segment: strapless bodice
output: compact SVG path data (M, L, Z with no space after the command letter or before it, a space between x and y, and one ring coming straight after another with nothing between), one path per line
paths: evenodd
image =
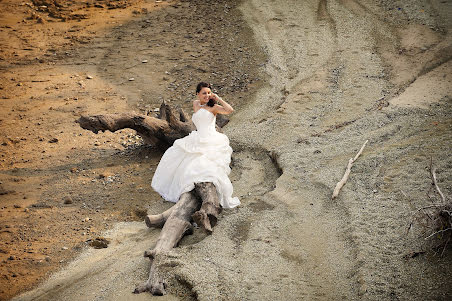
M212 132L212 131L216 131L215 127L216 117L215 115L206 109L202 108L199 109L199 110L192 115L192 120L195 125L197 130L199 134L203 136L208 134Z

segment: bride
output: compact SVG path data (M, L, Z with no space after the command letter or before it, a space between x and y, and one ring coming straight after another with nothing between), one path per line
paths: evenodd
M229 114L234 111L231 106L212 91L209 83L200 82L196 89L197 99L193 101L193 111L192 119L197 129L185 137L177 140L164 154L155 172L151 185L166 201L177 202L182 193L194 190L194 184L201 182L210 182L215 185L222 208L232 208L237 206L241 203L237 197L232 197L233 188L228 176L231 171L229 165L231 159L232 149L229 145L229 140L226 135L215 131L216 114Z

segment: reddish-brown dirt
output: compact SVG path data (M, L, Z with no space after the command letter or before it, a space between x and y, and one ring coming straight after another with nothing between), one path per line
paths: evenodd
M219 93L234 97L233 104L237 105L259 81L256 69L263 58L258 49L240 47L250 34L236 11L227 6L216 7L213 2L195 3L191 1L58 1L36 0L30 2L0 1L0 247L0 300L5 300L36 285L50 273L63 266L92 239L97 237L117 221L142 220L149 206L162 210L168 206L150 187L150 180L161 153L141 145L141 140L132 130L98 135L82 130L74 121L82 114L94 114L135 111L152 115L163 99L184 107L190 111L190 101L194 96L194 88L199 80L211 81ZM210 14L212 22L198 22Z

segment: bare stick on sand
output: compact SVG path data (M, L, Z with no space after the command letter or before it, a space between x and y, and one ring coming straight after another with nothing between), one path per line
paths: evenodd
M368 142L368 140L365 141L365 142L358 153L356 155L354 158L350 158L345 172L341 180L337 183L332 196L333 201L338 195L342 187L344 186L348 179L349 175L351 171L351 166L352 168L353 164L361 154L363 151L363 150Z
M440 189L437 183L436 174L436 168L433 168L433 158L431 158L430 172L432 180L432 184L436 189L441 198L443 203L446 203L446 200L444 195Z

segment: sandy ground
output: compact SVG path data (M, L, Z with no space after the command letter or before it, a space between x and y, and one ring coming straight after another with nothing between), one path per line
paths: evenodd
M0 221L0 299L6 300L41 283L36 289L18 296L14 300L308 300L451 300L452 253L449 247L441 257L431 249L434 244L418 225L407 234L414 209L430 204L429 158L433 157L441 189L449 198L452 194L451 124L451 1L307 1L284 0L214 1L75 1L69 6L56 6L43 0L25 4L2 0L0 6L0 49L1 200ZM231 179L242 206L224 212L213 234L207 237L199 231L185 238L167 259L168 296L132 295L133 288L148 277L149 262L141 254L157 240L159 230L147 229L141 219L146 212L157 213L169 207L150 187L150 180L161 153L144 145L132 131L96 135L79 129L74 122L80 114L135 111L152 114L164 99L189 110L195 84L201 79L212 82L220 94L237 108L225 130L234 150ZM330 201L332 190L343 174L346 164L366 140L370 140L337 200ZM106 249L92 249L85 242L103 235L111 242Z

